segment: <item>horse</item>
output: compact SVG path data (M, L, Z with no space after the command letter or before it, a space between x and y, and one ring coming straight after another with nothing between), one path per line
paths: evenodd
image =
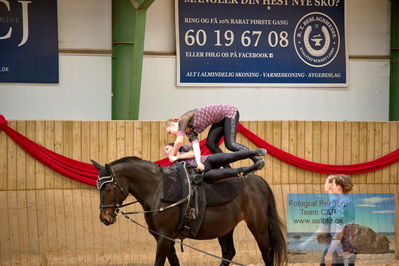
M93 165L99 170L99 180L105 181L98 188L100 192L100 221L108 226L116 222L117 213L130 192L141 205L144 211L145 220L148 226L148 231L153 235L157 242L156 255L154 265L164 265L167 258L171 266L180 265L172 239L179 238L177 227L180 217L180 207L176 206L159 212L154 212L150 210L160 210L171 204L161 200L163 185L161 168L158 164L133 156L118 159L103 166L92 160ZM230 202L220 206L206 207L204 218L196 236L188 238L201 240L218 238L222 253L223 260L220 265L228 265L236 253L233 238L234 229L240 221L244 220L254 237L261 252L263 261L267 265L282 265L287 263L287 246L282 229L283 225L277 212L276 205L273 193L267 182L260 176L251 173L244 177L242 192Z

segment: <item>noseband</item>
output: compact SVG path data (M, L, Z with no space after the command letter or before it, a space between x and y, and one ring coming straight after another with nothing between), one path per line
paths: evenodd
M97 188L99 190L101 190L104 185L108 183L113 183L113 187L114 203L112 204L100 204L99 206L100 210L106 208L115 208L117 213L118 209L127 205L119 204L117 201L116 189L119 188L120 192L124 195L125 195L125 193L123 188L118 181L115 176L115 174L112 168L113 167L110 167L111 171L111 175L107 176L101 176L103 177L98 176L98 178L96 182Z

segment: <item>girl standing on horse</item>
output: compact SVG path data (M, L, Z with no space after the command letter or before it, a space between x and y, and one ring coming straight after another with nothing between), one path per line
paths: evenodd
M184 136L186 135L191 143L192 143L194 154L198 169L204 170L204 166L200 159L201 157L201 153L199 145L198 135L211 125L207 138L206 146L213 153L222 153L222 151L218 145L219 140L224 136L225 146L228 150L232 151L249 150L246 146L236 143L236 133L239 120L239 112L235 106L224 104L215 104L200 107L196 109L189 111L178 118L169 119L166 123L166 132L171 135L176 136L173 149L170 154L169 158L176 155L179 149L183 144ZM256 162L262 159L257 156L252 156L251 159Z

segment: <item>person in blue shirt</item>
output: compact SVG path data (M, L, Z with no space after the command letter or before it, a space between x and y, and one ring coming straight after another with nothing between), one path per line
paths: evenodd
M324 215L322 220L324 221L313 235L303 242L301 243L300 248L304 250L312 241L313 239L317 238L317 242L326 244L326 247L322 255L320 266L354 266L357 252L356 243L356 237L355 226L351 226L355 223L355 209L350 196L347 194L353 189L353 184L350 176L341 174L337 174L335 175L330 175L326 178L324 186L324 191L327 195L328 206L326 206L323 210Z
M355 223L355 209L350 196L347 194L353 189L353 184L350 176L341 174L328 176L325 183L325 191L328 193L331 212L329 212L330 223L324 225L326 229L326 237L327 245L321 260L321 266L340 266L355 265L355 260L357 251L356 246L356 233L349 229L354 227L347 226Z

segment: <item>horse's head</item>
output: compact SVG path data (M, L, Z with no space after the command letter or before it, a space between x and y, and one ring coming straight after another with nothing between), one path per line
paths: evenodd
M108 226L109 225L115 223L117 214L123 202L127 197L129 193L127 184L123 177L117 176L114 171L111 165L107 164L103 166L93 160L92 159L92 163L99 171L97 182L97 187L100 192L100 218L101 222Z

